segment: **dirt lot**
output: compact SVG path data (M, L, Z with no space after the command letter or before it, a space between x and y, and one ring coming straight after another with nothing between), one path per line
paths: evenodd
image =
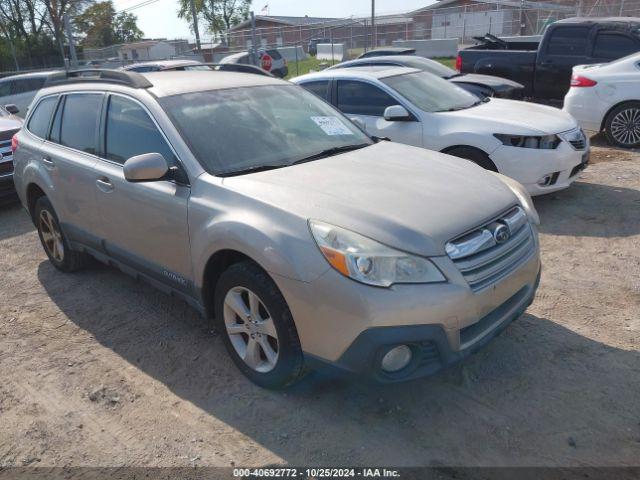
M640 154L595 147L594 163L569 190L535 200L542 219L541 236L544 267L540 290L530 310L487 348L462 365L435 377L390 387L357 384L314 375L286 394L260 390L241 377L227 357L221 341L187 306L109 268L97 265L76 275L57 273L46 260L28 216L16 205L0 208L0 466L136 465L154 466L302 464L323 465L518 465L545 466L640 465Z

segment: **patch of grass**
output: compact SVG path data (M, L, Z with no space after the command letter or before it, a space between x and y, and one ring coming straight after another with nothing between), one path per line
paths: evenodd
M437 61L444 65L453 69L455 69L456 58L433 58L433 60Z

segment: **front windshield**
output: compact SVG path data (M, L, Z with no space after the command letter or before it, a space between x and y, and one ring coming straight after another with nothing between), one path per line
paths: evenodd
M337 111L314 95L295 85L271 85L187 93L159 99L165 111L169 114L205 170L212 174L223 175L269 167L287 166L332 149L346 149L352 146L368 145L372 143L368 136Z
M443 78L450 78L456 76L458 72L436 61L421 57L417 57L405 60L404 62L408 67L415 68L428 72Z
M448 81L426 72L418 72L384 78L380 80L396 91L423 111L430 112L439 112L465 109L480 103L479 98Z

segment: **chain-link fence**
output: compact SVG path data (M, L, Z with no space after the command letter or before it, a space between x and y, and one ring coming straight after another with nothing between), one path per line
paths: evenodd
M204 36L199 53L192 45L186 49L184 40L163 41L181 47L150 54L147 46L137 49L141 52L147 47L146 55L136 55L136 45L116 45L100 49L79 49L80 64L114 67L137 61L177 58L188 58L216 62L231 54L275 49L287 60L290 77L346 59L354 58L371 49L392 46L415 46L416 42L447 41L445 52L436 49L433 57L453 57L458 47L474 43L474 37L481 37L488 33L502 37L528 37L541 35L549 24L561 19L578 16L594 17L617 16L640 16L640 0L551 0L547 2L528 0L476 0L468 5L440 8L437 4L406 13L372 17L322 18L275 16L256 16L254 22L247 21L233 28L218 38Z

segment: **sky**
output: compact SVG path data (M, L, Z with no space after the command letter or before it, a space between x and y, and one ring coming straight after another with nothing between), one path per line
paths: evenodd
M260 15L263 7L268 3L270 15L308 16L323 17L338 17L363 16L370 15L371 0L254 0L253 8L256 15ZM187 23L177 17L178 0L159 0L156 2L130 11L138 17L138 25L146 38L183 38L194 39ZM376 0L376 12L380 14L401 13L419 8L435 2L433 0ZM114 0L115 9L119 10L137 5L144 0ZM202 42L210 41L210 35L201 33Z

